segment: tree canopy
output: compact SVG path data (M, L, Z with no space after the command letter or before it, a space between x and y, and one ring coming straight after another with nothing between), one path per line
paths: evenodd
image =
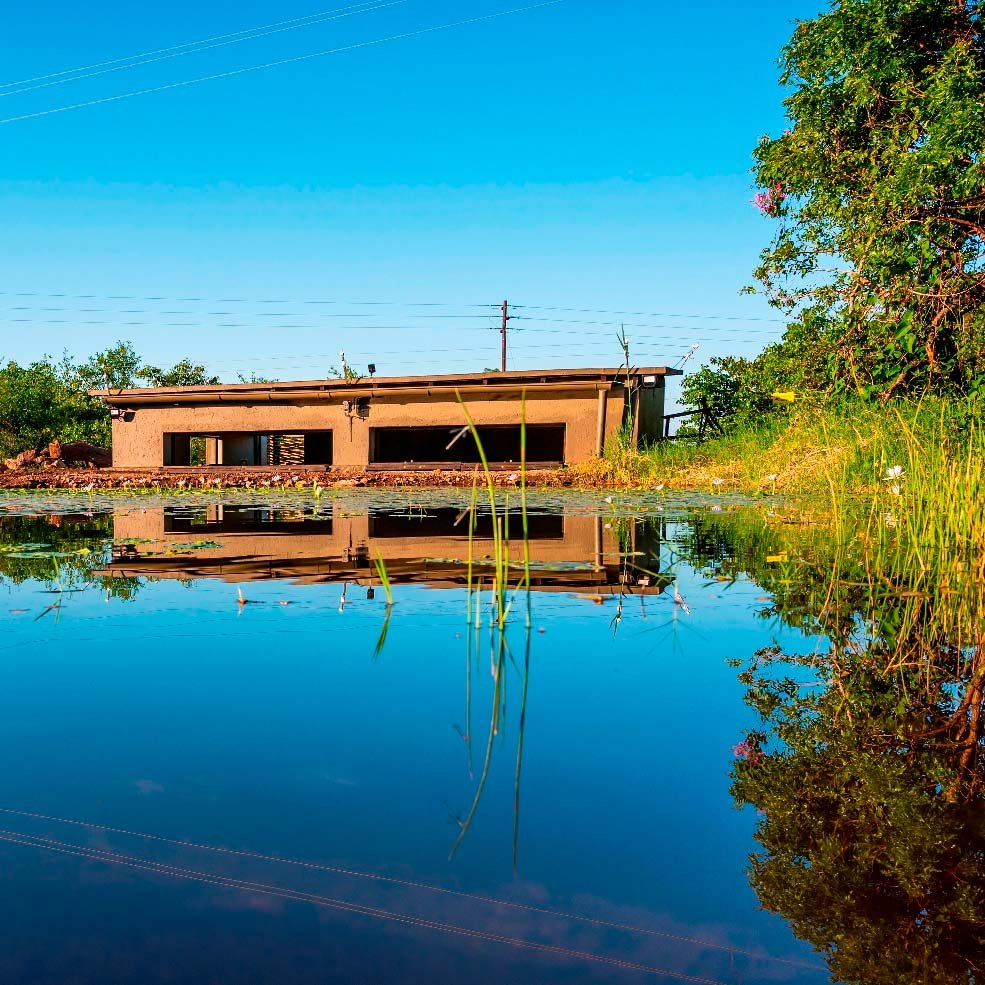
M110 416L102 401L89 395L91 391L105 388L124 389L142 385L170 386L220 383L220 379L207 375L204 368L184 358L168 369L145 365L130 343L121 342L80 362L64 356L58 362L46 356L26 365L11 361L0 368L0 457L9 457L20 451L41 446L56 438L64 442L82 440L108 446L111 439Z
M788 126L778 137L764 136L755 152L758 208L778 222L778 230L755 273L771 302L791 318L781 349L804 386L850 392L881 399L930 391L985 394L985 64L982 0L837 0L826 14L798 23L780 61Z

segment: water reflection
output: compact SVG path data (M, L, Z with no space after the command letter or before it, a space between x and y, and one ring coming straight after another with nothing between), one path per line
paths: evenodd
M751 858L751 880L764 906L788 919L797 934L826 955L836 980L867 985L975 982L985 973L985 726L983 719L985 586L963 558L942 566L934 557L923 567L899 566L865 537L755 519L706 517L691 524L679 541L683 552L712 575L732 578L747 574L771 594L760 615L825 639L823 646L762 648L742 669L747 701L761 721L736 747L733 793L737 801L758 810L757 851ZM972 545L954 545L959 554Z
M649 975L703 982L819 982L823 976L781 922L758 912L741 872L750 829L727 805L728 750L750 723L721 654L764 636L745 608L760 590L741 585L741 570L767 585L776 568L749 562L763 544L743 541L748 532L688 511L650 517L637 509L531 510L531 595L518 594L503 633L491 611L492 527L487 514L478 514L470 553L468 511L457 504L379 504L370 508L284 496L265 502L218 500L129 501L113 515L82 512L0 520L0 578L29 620L42 610L37 592L71 600L37 647L34 624L19 624L4 642L5 803L48 806L0 833L13 898L71 884L92 905L93 882L102 889L85 932L102 941L146 890L119 875L99 884L103 864L169 879L201 880L200 890L175 890L174 905L154 918L201 980L222 978L180 935L187 910L265 969L242 981L473 981L598 982ZM397 924L532 951L536 960L463 950L437 961L437 945L350 923L312 925L283 900ZM793 772L771 802L771 773L752 769L774 753L764 727L747 738L749 755L736 770L769 787L736 794L775 816L782 835L781 798L793 812L808 782ZM794 577L769 586L780 619L818 634L811 596L794 616ZM82 868L34 869L11 848L62 853ZM756 890L808 940L819 941L757 875ZM151 981L142 977L105 966L79 981ZM217 917L216 889L235 893L237 914ZM385 606L377 558L396 587L394 606ZM251 909L281 923L244 926L239 911ZM21 985L31 974L2 964L0 979ZM67 931L55 926L44 944L59 954ZM512 586L521 578L522 545L514 542ZM702 699L685 699L700 674ZM338 974L324 954L353 967ZM277 941L259 954L252 939Z
M211 504L198 507L169 506L116 514L112 517L113 547L111 562L96 573L106 579L144 577L190 579L216 577L233 582L287 577L302 583L344 582L372 589L379 587L374 560L382 556L389 578L396 584L423 583L435 588L465 586L467 578L468 527L465 508L423 507L351 512L309 506L265 507ZM663 526L649 519L615 525L598 516L531 512L528 519L532 589L586 593L590 595L661 594L672 581L660 576ZM489 513L477 512L472 549L479 578L492 559L493 539ZM513 540L511 560L518 565L523 557L522 544ZM520 527L520 511L509 511L514 530Z
M344 612L354 588L373 601L383 576L395 584L424 584L431 588L465 588L465 728L461 730L470 778L477 781L469 809L455 818L460 830L450 851L453 856L467 835L479 809L501 727L507 715L507 677L511 670L520 676L513 790L512 856L515 868L519 862L520 796L532 636L530 591L580 594L599 604L613 598L617 608L611 625L618 629L626 597L663 594L674 576L662 573L665 524L659 521L531 511L527 518L530 583L507 631L495 631L490 609L493 527L490 513L479 508L468 523L469 508L426 506L350 511L314 504L235 504L211 503L153 506L104 514L54 514L32 517L8 517L0 521L0 573L16 584L31 579L45 580L56 595L98 585L112 598L134 600L141 585L152 581L214 579L241 584L283 578L302 585L341 584L339 611ZM493 686L479 777L473 777L473 680L486 666ZM394 611L388 602L373 653L379 659L384 653ZM513 541L509 552L519 584L525 546ZM522 526L519 510L502 513L515 530ZM240 612L257 601L237 589ZM37 617L61 610L57 600Z

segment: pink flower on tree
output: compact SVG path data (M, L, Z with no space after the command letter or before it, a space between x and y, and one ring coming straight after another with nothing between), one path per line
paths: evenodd
M753 202L756 207L766 215L775 216L785 197L781 184L777 183L764 191L757 192L754 197Z
M732 752L738 758L746 759L751 765L756 765L762 761L764 757L761 751L752 740L747 739L732 748Z

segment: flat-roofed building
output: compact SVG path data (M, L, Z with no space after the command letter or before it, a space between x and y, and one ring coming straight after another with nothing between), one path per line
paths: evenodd
M304 381L96 391L111 408L114 469L221 467L393 470L474 467L479 450L467 428L463 403L472 417L490 463L497 467L520 463L522 418L526 423L527 464L554 467L586 461L604 450L605 444L626 426L636 442L654 442L663 436L665 378L681 371L657 366L643 369L569 369Z

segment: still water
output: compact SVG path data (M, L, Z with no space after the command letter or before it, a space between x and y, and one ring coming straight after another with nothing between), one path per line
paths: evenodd
M827 644L812 628L783 618L773 593L737 567L724 515L743 516L759 531L765 522L761 505L577 496L530 499L531 592L516 593L503 636L492 624L490 516L476 516L469 593L467 495L357 495L335 498L216 496L106 498L7 494L0 505L0 979L6 985L148 983L588 983L592 982L817 983L832 980L824 959L750 886L749 862L762 812L735 806L733 772L754 768L759 752L741 744L760 721L734 663L774 644L785 653L819 653ZM393 587L389 607L377 558Z

